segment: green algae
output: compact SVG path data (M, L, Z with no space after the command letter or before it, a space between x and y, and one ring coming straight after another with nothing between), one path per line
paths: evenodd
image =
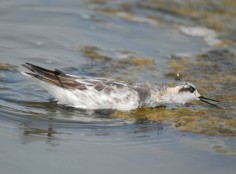
M99 48L95 46L83 46L81 49L82 54L86 57L90 58L90 59L95 61L99 61L104 64L105 61L107 65L107 66L114 67L110 69L122 69L126 70L128 68L132 68L132 70L142 70L146 70L147 69L144 67L149 67L149 70L155 70L156 69L155 62L152 58L138 55L135 53L131 51L127 50L107 50Z
M103 51L101 49L95 46L83 46L80 51L84 54L83 55L92 59L105 60L110 60L113 59L109 57L105 55L104 56L101 52Z
M209 109L199 109L185 108L167 109L163 107L158 108L148 109L149 108L139 109L134 111L126 112L122 112L118 111L114 112L112 116L115 118L130 119L135 119L137 123L144 122L156 122L167 123L172 125L179 130L189 132L193 132L199 134L205 134L211 136L219 135L222 136L236 136L236 120L231 118L221 118L216 114L215 110ZM224 113L218 110L217 113Z
M17 66L6 63L0 63L0 70L3 71L17 71L18 69L18 67Z
M198 1L192 1L186 0L182 1L160 0L152 0L150 1L139 1L137 2L137 6L143 9L149 9L158 11L172 15L177 17L184 18L190 21L192 21L196 24L205 26L213 29L219 31L224 31L233 29L234 18L236 14L235 9L235 5L236 5L235 1L231 0L220 0L216 2L202 0Z
M90 74L92 74L96 76L103 77L111 78L124 81L128 81L141 80L143 75L156 76L160 73L157 68L154 59L150 57L143 55L138 54L133 51L124 49L107 49L92 45L86 45L81 47L80 51L85 58L86 62L82 68ZM72 71L78 69L75 67L69 67L65 69ZM137 74L142 75L138 77Z
M107 3L107 0L88 0L89 3L91 3L103 5Z
M129 57L129 58L124 60L120 60L119 63L122 63L134 65L142 65L140 66L145 65L153 65L155 64L154 60L150 58L138 57Z
M224 90L226 89L222 89L228 86L230 90L236 83L235 68L236 64L234 59L236 57L234 53L224 49L222 50L212 50L208 52L195 55L191 57L182 57L172 56L169 62L169 68L171 69L170 73L177 73L182 74L183 80L191 81L192 82L201 88L203 88L209 91L213 89ZM234 96L232 92L232 96Z
M229 147L219 146L213 146L212 148L215 152L225 154L232 156L234 156L235 158L236 154L236 150L228 148Z
M133 52L128 50L104 50L96 46L90 46L86 45L88 46L83 46L80 51L84 54L83 55L94 60L106 60L104 61L111 60L115 64L121 64L132 65L136 66L155 65L155 61L152 58L140 56ZM112 55L116 55L118 56L113 56L112 58Z

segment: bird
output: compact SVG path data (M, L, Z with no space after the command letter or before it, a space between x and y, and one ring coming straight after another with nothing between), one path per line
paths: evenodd
M31 72L22 72L23 74L36 80L39 85L48 91L58 102L60 104L81 109L90 110L110 109L114 110L127 111L134 110L140 108L153 108L161 106L185 104L197 100L204 102L213 106L217 107L218 100L208 98L200 95L196 88L192 83L186 82L180 82L171 86L166 84L162 84L146 82L125 82L112 79L84 76L78 76L67 74L58 69L50 70L30 63L21 64Z

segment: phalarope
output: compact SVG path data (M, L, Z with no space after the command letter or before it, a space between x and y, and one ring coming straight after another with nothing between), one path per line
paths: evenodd
M160 85L155 83L129 83L119 82L115 80L102 78L100 78L68 75L58 69L50 70L28 63L22 65L32 72L21 72L25 75L33 78L38 81L40 86L44 88L61 104L82 109L105 109L124 110L124 111L137 109L143 107L153 107L164 106L170 104L184 104L195 100L199 100L217 107L217 105L209 102L209 101L218 102L217 100L207 98L200 95L193 84L186 82L182 82L170 87L170 86L164 84Z

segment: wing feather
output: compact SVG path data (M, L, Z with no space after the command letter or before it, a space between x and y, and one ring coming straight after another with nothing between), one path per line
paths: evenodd
M29 63L27 63L25 64L22 65L31 71L33 72L29 73L25 73L29 75L31 75L30 76L54 85L68 89L74 89L85 90L87 89L85 85L82 83L78 82L76 78L68 75L59 70L52 71Z
M104 90L108 92L117 89L128 87L128 85L124 83L118 82L112 79L99 78L85 77L74 76L68 75L63 72L62 71L57 69L53 71L53 70L46 69L29 63L25 63L27 64L23 64L23 66L31 71L31 73L26 73L26 74L38 79L54 85L68 89L76 90L85 90L89 88L90 89L92 88L98 91L100 91Z

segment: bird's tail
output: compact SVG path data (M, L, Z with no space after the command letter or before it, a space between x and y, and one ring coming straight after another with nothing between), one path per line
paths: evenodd
M74 77L68 75L61 71L57 69L53 70L46 69L29 63L26 63L21 66L23 66L32 72L22 72L24 75L35 78L41 81L43 81L47 83L61 87L68 89L76 89L76 88L80 89L84 89L85 88L83 84L79 83Z

